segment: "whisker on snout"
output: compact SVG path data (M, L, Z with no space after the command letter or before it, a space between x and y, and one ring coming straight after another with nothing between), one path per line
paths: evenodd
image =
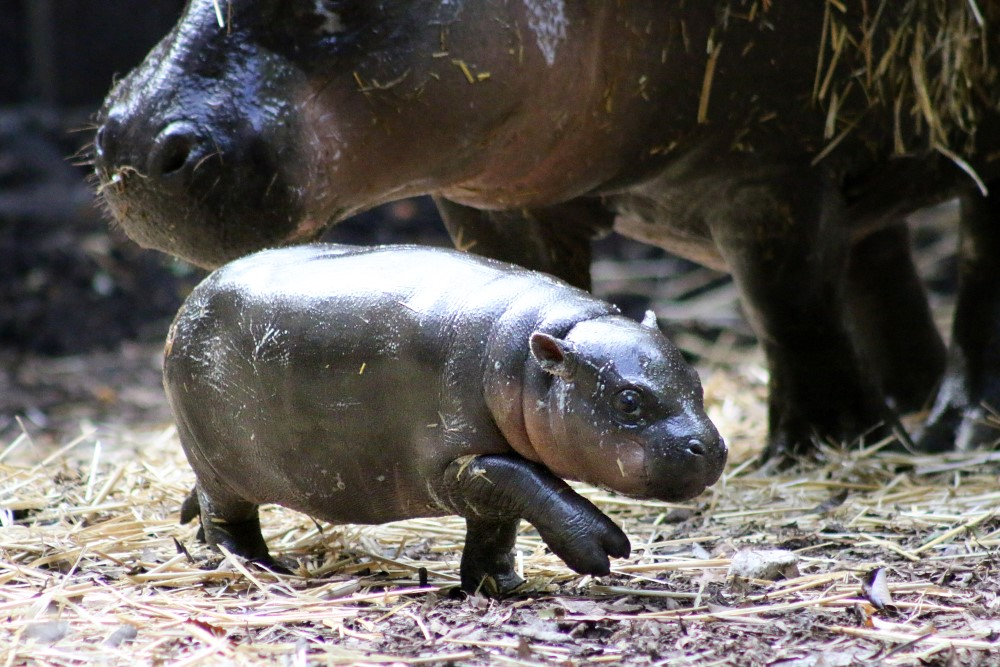
M99 129L100 125L95 122L83 126L68 128L66 132L73 134L85 132L95 132Z
M206 155L197 162L192 169L192 174L194 174L205 162L211 158L218 156L221 158L221 151L215 151Z

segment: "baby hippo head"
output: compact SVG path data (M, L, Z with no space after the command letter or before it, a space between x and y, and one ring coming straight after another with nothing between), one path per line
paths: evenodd
M641 324L620 316L607 316L576 323L562 339L537 331L529 337L532 357L550 377L546 392L525 409L529 435L543 463L560 476L584 481L635 497L675 501L695 497L720 477L728 451L716 428L704 412L702 384L694 370L685 362L677 348L659 331L652 311Z

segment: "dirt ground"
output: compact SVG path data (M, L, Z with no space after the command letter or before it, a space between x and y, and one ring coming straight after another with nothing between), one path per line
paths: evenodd
M731 285L715 273L694 270L666 276L656 261L638 257L626 264L600 260L594 268L599 292L652 301L661 317L676 323L674 339L698 361L710 413L732 448L724 479L700 497L685 503L640 502L581 486L583 492L625 528L634 548L630 558L613 562L613 575L598 580L574 574L544 547L533 529L524 523L516 550L530 587L521 595L501 601L454 594L464 533L460 519L416 520L383 526L330 526L273 506L262 511L265 536L273 553L298 565L295 576L277 576L206 549L195 540L196 527L177 525L178 507L193 481L174 433L159 384L159 345L127 343L109 352L59 358L0 353L0 394L11 408L0 409L0 665L323 665L327 664L672 665L1000 665L1000 453L985 451L924 457L871 449L825 450L821 459L785 471L759 470L755 462L764 438L766 371L740 320ZM929 280L948 267L951 241L932 238L920 255ZM947 294L932 294L946 320Z

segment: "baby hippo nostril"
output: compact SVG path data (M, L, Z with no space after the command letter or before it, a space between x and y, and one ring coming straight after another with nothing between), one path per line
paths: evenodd
M686 451L693 456L702 457L706 456L706 448L702 441L696 439L692 439L687 442Z
M149 169L150 175L159 176L167 176L179 172L195 160L201 140L196 128L186 122L181 121L172 123L165 128L156 139L150 156Z

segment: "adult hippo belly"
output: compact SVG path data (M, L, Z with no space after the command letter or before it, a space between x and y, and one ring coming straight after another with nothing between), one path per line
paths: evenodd
M748 316L766 352L770 370L770 453L807 449L815 437L849 441L900 411L921 407L941 387L921 443L930 450L977 443L993 437L982 421L990 406L1000 407L1000 231L997 227L1000 86L995 85L1000 48L991 30L1000 22L999 3L860 3L646 0L191 0L176 28L112 91L100 115L95 151L101 192L113 215L137 242L210 267L263 247L313 239L329 225L383 202L418 194L434 194L457 246L588 284L589 240L609 228L733 273ZM962 276L952 350L947 358L913 267L903 215L928 203L963 195Z

